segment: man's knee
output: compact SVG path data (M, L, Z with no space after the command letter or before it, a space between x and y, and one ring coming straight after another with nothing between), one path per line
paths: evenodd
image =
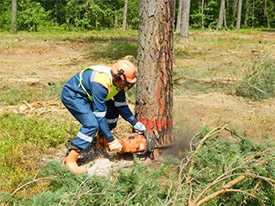
M76 147L80 150L86 150L90 146L94 139L98 130L99 125L98 124L96 121L88 124L83 125L80 129L80 130L77 134L75 138L71 141L71 144Z

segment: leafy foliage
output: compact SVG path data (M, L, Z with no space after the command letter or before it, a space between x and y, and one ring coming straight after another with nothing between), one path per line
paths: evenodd
M32 31L52 29L57 27L68 30L86 30L108 28L116 28L121 27L123 19L124 0L50 0L17 0L18 4L18 29ZM272 1L267 1L266 8L264 8L265 0L248 0L243 2L242 17L242 25L246 27L275 27L275 3ZM204 0L204 5L202 9L201 1L193 1L191 5L190 16L190 26L194 28L212 28L216 25L219 13L220 0ZM127 22L129 28L136 29L138 28L139 20L139 0L128 0L128 15ZM9 30L11 19L11 0L2 0L0 3L0 29ZM236 1L232 0L228 0L226 6L226 14L227 24L229 28L235 28L236 18ZM179 5L178 0L176 5Z
M68 30L82 30L120 27L122 21L124 2L123 0L59 0L55 1L41 0L18 0L18 7L17 22L19 30L37 31L41 26L44 31L43 27L47 27L52 28L56 25ZM0 28L7 30L10 26L11 12L11 1L5 0L0 3L0 11L2 11L0 15ZM137 28L138 22L138 0L133 0L129 2L128 23L132 28Z
M18 7L19 13L18 11L18 15L17 22L19 31L20 30L34 31L38 31L38 26L42 26L47 24L48 18L48 13L39 3L31 1L32 0L21 0L23 1L19 1Z

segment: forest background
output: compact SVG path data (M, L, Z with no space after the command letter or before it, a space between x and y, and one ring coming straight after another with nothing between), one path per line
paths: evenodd
M84 30L114 28L122 27L125 0L17 0L17 30L34 31L65 30L71 31L74 30ZM241 12L241 27L246 28L275 28L275 2L271 0L243 0ZM190 27L196 29L203 28L207 28L211 29L216 28L219 16L220 4L224 1L216 0L198 0L191 1L190 10ZM237 0L225 0L226 20L225 27L228 29L235 29L237 20L237 13L239 4ZM0 30L10 30L11 20L11 0L2 0L0 3ZM131 0L127 2L128 11L127 16L127 24L128 28L137 29L139 24L139 13L138 0ZM176 8L179 8L179 1L176 1ZM177 15L178 9L175 10Z

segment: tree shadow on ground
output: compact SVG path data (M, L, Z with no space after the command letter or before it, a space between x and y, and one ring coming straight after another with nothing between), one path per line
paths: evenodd
M275 28L264 28L260 31L269 32L274 32L275 34Z
M88 49L88 53L89 57L97 59L112 60L114 60L119 59L128 55L135 57L137 56L137 51L138 47L137 42L126 41L116 40L111 40L109 41L97 41L91 44L91 45Z

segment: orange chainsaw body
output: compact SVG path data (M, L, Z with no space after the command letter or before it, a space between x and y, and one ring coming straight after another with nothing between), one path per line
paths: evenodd
M147 147L147 142L146 137L142 134L135 133L131 134L126 137L124 137L120 139L119 140L122 146L122 151L121 149L120 153L141 153L146 151ZM107 142L103 136L97 135L96 146L97 148L101 147L108 148Z

